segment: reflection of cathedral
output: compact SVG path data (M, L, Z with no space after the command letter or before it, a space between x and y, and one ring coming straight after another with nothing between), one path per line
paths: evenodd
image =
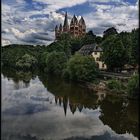
M59 38L62 33L67 33L71 35L71 37L81 37L85 35L86 31L86 27L85 22L83 17L80 17L82 18L78 21L77 17L74 15L72 19L71 18L70 27L68 21L67 13L66 11L63 27L61 23L59 26L59 28L56 24L55 31L55 35L56 39L60 39Z
M94 103L91 105L89 105L85 103L86 104L80 103L74 103L69 99L67 98L69 97L64 96L66 97L59 96L55 96L55 103L61 105L59 106L63 105L65 115L66 117L67 109L68 105L70 109L70 110L72 113L73 115L75 113L76 109L80 110L78 111L81 112L83 108L96 109L98 106L97 102L95 105Z

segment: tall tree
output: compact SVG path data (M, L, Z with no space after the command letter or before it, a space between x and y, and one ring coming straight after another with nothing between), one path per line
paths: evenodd
M126 50L125 47L124 47L122 42L117 36L113 35L114 36L111 36L104 40L102 44L101 44L103 49L103 53L101 57L102 57L103 60L107 66L108 70L114 71L118 69L119 70L121 70L124 65L128 62L128 55Z

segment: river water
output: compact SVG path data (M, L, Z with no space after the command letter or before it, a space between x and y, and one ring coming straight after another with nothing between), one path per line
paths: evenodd
M111 95L104 92L94 92L88 89L83 86L73 82L68 82L62 79L55 77L43 75L39 73L26 72L20 72L9 70L8 69L3 71L1 75L2 81L2 137L1 135L2 140L138 140L138 101L130 101L126 99L119 96L115 96L115 93L111 94Z

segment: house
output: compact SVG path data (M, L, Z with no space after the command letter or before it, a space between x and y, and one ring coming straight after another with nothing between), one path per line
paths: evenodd
M97 44L87 44L89 45L84 45L78 52L83 55L90 55L94 57L92 58L94 58L97 65L99 69L106 70L107 68L106 64L104 64L104 63L101 59L101 53L103 53L102 47L101 49Z

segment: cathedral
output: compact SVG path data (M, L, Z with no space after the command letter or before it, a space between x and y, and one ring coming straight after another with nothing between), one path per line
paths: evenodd
M56 40L59 39L60 35L63 33L67 33L71 35L71 37L81 37L85 35L86 33L86 27L85 22L82 16L81 19L78 21L77 17L74 15L72 19L71 18L70 26L68 22L67 12L66 11L65 16L63 27L61 23L59 26L59 28L56 24L55 31L55 36Z

